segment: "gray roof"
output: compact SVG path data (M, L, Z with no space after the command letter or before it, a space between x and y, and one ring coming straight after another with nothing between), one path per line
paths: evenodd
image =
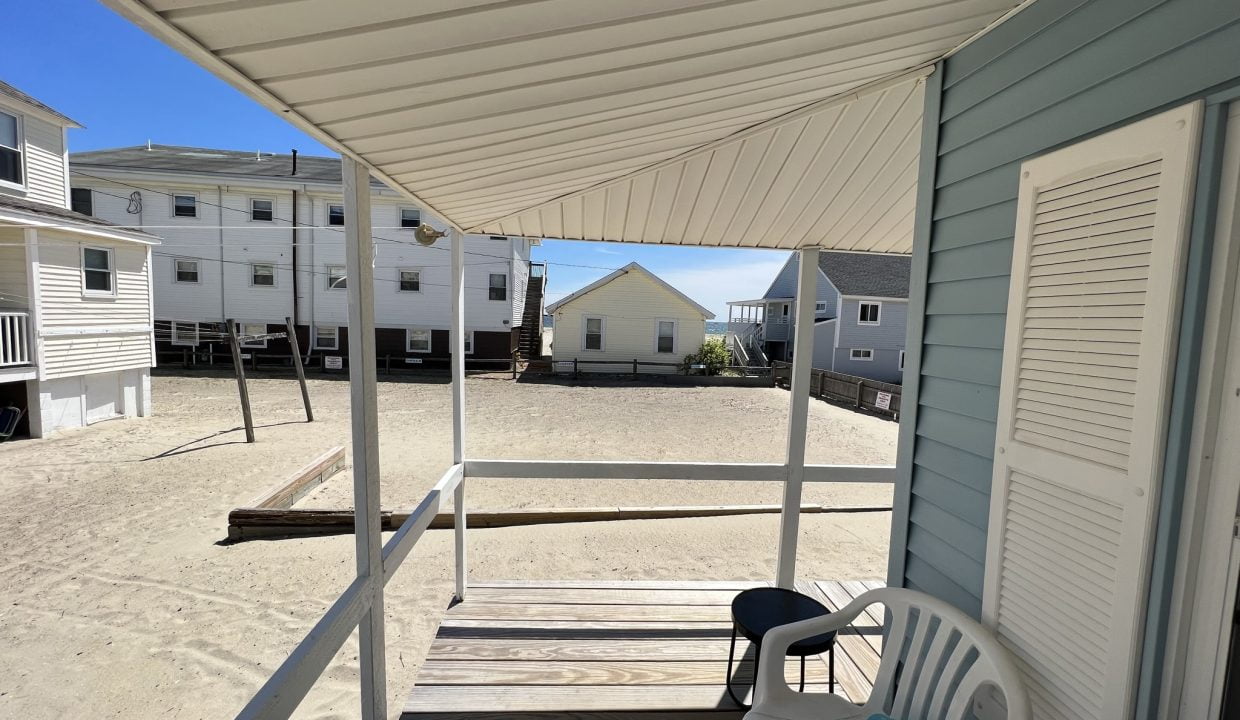
M844 295L895 298L908 298L911 260L910 255L825 251L819 253L819 266L838 291Z
M76 224L104 230L117 231L148 242L158 242L158 237L136 229L119 225L94 217L46 203L32 201L7 195L0 193L0 210L9 209L36 216L42 219Z
M229 150L182 146L162 145L134 146L71 153L69 158L71 169L86 172L91 168L103 168L217 175L338 184L342 184L341 158L298 154L296 175L292 175L292 154ZM372 179L372 185L385 186L380 182Z
M0 80L0 95L36 108L63 121L68 125L76 127L82 127L79 123L13 86Z

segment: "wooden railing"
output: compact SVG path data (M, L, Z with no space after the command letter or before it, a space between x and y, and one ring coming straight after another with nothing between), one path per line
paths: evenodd
M855 407L896 418L900 415L903 386L817 368L811 370L809 392L811 396L851 404ZM786 387L790 384L791 364L777 361L773 364L774 382L776 386Z
M31 364L30 356L31 340L29 325L29 313L25 311L2 310L0 314L0 367L22 366Z

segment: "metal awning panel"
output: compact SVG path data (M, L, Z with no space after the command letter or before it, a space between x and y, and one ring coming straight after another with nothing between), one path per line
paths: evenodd
M366 163L381 178L460 229L536 236L688 244L793 248L807 246L907 252L917 138L909 129L920 117L920 89L915 82L893 85L892 80L934 61L1002 16L1014 0L629 0L623 3L574 0L375 0L363 3L316 0L248 4L215 0L104 0L116 9L329 145ZM832 207L810 207L828 196Z

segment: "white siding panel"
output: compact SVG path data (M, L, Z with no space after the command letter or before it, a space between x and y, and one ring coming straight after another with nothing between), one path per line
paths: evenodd
M41 369L46 379L52 379L130 369L148 368L152 366L149 334L72 336L56 336L44 338L45 363Z
M26 164L28 199L49 203L61 207L68 207L68 200L65 195L65 182L63 130L60 126L26 114L23 121L26 156Z
M24 241L24 235L21 228L0 228L0 308L15 309L26 309L30 307L30 294L27 288L27 280Z

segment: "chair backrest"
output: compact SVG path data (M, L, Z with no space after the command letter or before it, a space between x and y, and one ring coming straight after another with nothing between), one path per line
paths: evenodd
M0 409L0 441L7 439L13 435L24 413L24 410L11 405Z
M873 692L862 713L884 713L892 717L922 720L964 720L972 710L973 700L981 688L989 686L997 690L1007 711L1007 720L1027 720L1030 716L1029 702L1019 673L1011 657L991 632L956 608L938 599L920 592L897 588L883 588L863 593L855 603L882 604L887 612L886 634L881 661Z

